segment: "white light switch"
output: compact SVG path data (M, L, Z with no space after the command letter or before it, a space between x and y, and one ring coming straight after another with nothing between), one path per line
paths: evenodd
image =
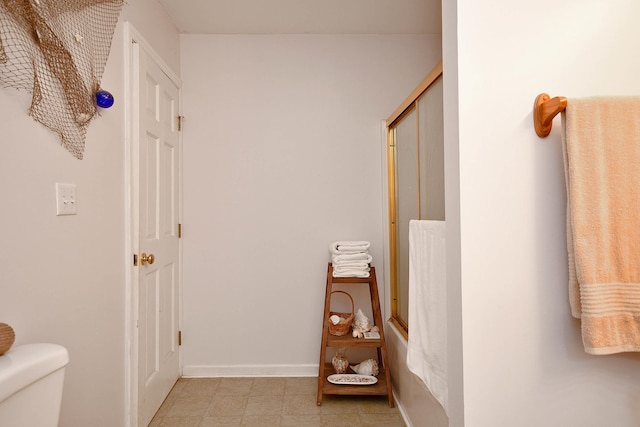
M58 216L63 215L74 215L77 213L76 200L76 185L72 184L56 183L56 210Z

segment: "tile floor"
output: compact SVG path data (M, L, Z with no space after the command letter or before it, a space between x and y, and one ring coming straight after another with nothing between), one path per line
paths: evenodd
M283 426L306 427L316 426L347 427L371 426L380 427L406 427L397 408L389 408L387 397L375 396L324 396L322 406L316 405L317 379L306 377L294 378L230 378L180 379L176 384L150 424L150 427L172 427L251 426Z

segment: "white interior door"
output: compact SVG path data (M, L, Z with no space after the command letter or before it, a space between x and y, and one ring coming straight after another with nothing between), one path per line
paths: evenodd
M179 356L178 348L180 255L178 229L179 219L180 139L178 131L179 101L179 89L141 45L136 43L133 47L134 84L137 90L134 94L138 128L134 142L134 170L137 166L133 200L137 205L137 251L138 255L137 276L137 317L138 425L146 427L180 375Z

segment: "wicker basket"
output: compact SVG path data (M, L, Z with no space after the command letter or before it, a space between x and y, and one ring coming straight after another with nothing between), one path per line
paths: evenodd
M4 354L4 353L10 349L13 344L15 340L15 334L13 329L9 325L4 323L0 323L0 355Z
M350 294L344 291L336 290L338 291L332 291L331 294L338 293L344 294L350 298L351 304L351 313L330 312L329 317L336 315L344 319L334 325L330 320L328 321L329 325L328 329L330 334L336 336L342 336L348 334L350 330L354 317L354 303L353 299Z

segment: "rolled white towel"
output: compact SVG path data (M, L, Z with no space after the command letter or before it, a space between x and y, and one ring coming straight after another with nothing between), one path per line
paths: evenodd
M350 277L367 278L371 275L368 271L358 270L360 269L356 269L352 270L348 270L343 272L339 272L333 271L333 277Z
M331 258L334 265L345 262L360 262L371 263L373 258L368 252L362 252L358 253L348 254L344 254L338 255L332 254Z
M356 253L365 252L370 248L370 242L366 241L337 241L332 243L329 247L329 251L333 254L339 255L342 254L352 254Z

